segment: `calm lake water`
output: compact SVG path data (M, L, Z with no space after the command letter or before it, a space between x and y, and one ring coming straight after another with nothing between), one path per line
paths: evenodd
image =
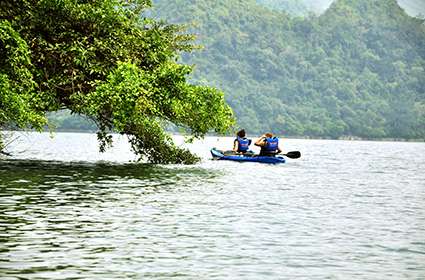
M115 146L105 154L99 154L94 134L58 133L52 140L48 134L26 133L21 135L8 149L15 157L0 161L0 279L254 279L425 279L425 143L304 140L285 140L282 145L285 151L300 150L303 157L280 165L211 161L209 151L210 147L229 148L233 139L210 137L189 147L203 158L202 164L191 166L137 164L124 137L115 137Z

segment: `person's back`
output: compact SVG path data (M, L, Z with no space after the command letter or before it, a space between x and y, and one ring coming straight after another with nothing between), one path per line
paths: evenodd
M237 133L237 137L234 141L234 144L233 151L237 153L241 153L244 154L248 152L249 150L249 145L251 144L251 140L246 138L246 134L244 128Z
M256 141L255 145L261 147L260 156L273 156L282 151L279 147L279 140L275 135L274 137L271 133L267 133L263 135Z

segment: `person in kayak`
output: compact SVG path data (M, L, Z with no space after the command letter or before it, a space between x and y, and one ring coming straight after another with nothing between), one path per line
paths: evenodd
M233 152L241 154L251 153L251 151L249 149L249 147L252 141L251 139L247 139L246 137L246 133L244 129L241 130L237 132L237 136L234 141L233 150Z
M254 144L255 145L261 147L260 156L274 156L279 153L283 152L282 151L279 147L279 139L271 133L266 133L260 137Z

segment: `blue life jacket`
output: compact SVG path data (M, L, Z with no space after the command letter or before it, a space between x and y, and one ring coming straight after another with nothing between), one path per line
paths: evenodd
M238 152L244 152L248 151L249 147L250 143L251 145L251 140L247 139L248 138L243 138L237 137L238 145Z
M266 144L263 148L264 151L269 152L276 152L278 150L279 140L277 137L274 137L270 138L265 138Z

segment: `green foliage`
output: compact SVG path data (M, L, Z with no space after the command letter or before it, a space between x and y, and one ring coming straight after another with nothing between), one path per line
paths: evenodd
M257 4L263 5L269 8L277 10L284 11L291 15L301 16L305 16L311 13L320 14L324 12L335 0L257 0ZM421 0L397 0L398 3L409 15L417 17L423 17L425 14L425 1Z
M9 29L5 34L15 35L12 41L2 35L1 55L5 73L0 73L0 83L2 90L10 93L1 100L0 115L6 115L5 122L42 124L34 118L47 112L68 109L73 113L85 115L96 123L99 129L98 134L102 150L111 144L109 132L114 131L129 135L134 150L152 162L161 163L192 163L198 159L185 150L176 147L162 129L161 124L165 121L184 126L196 137L201 137L211 130L223 133L234 123L231 108L225 104L222 92L206 86L191 85L186 80L192 69L177 62L179 52L193 50L192 35L186 35L182 26L162 23L142 16L144 11L151 5L149 0L126 1L120 0L100 0L88 1L66 0L16 1L10 0L0 2L0 18ZM27 123L18 118L22 112L29 112ZM20 75L11 85L9 71ZM16 111L25 104L34 109L34 114L29 110ZM34 94L27 99L21 92L26 90ZM19 103L15 97L18 93L23 102ZM11 53L14 49L18 49L20 53ZM16 62L14 57L25 62ZM25 73L28 79L22 78Z
M307 14L308 12L308 8L305 2L306 1L294 0L259 0L255 1L260 5L263 5L272 9L277 10L284 11L291 15L303 16Z
M400 8L395 0L384 1L374 0L341 0L334 2L326 12L318 17L292 18L283 13L266 9L258 5L255 0L235 1L156 0L157 16L169 19L176 23L194 21L194 31L199 35L199 42L205 46L204 51L183 56L186 63L198 65L195 79L215 81L212 85L219 86L229 93L226 97L235 112L240 126L257 133L270 130L276 133L294 136L329 137L335 138L350 136L368 138L425 138L424 116L425 88L425 27L424 20L410 17Z
M29 49L25 42L13 28L8 21L0 20L0 53L2 54L0 57L0 127L12 121L19 127L33 126L39 130L46 121L42 113L35 111L31 101L38 98L34 90L34 84L32 74L30 70L31 66L29 56Z

